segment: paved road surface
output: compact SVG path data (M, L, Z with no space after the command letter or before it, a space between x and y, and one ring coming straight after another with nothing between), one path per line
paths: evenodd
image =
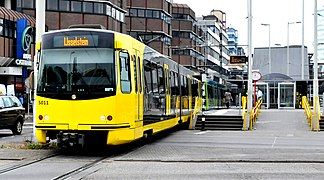
M167 136L145 145L135 150L123 155L105 161L93 167L79 173L72 177L72 179L157 179L324 179L324 132L311 132L306 122L303 110L263 110L254 131L241 132L239 131L209 131L189 130L173 132ZM61 168L72 166L71 161L60 161L59 163ZM234 113L224 109L222 113ZM42 179L41 175L36 179ZM6 176L9 177L19 177L17 176ZM22 173L18 175L24 177Z

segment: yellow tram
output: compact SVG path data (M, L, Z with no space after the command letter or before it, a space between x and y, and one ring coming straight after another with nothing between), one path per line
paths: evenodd
M56 139L60 147L98 143L102 143L110 145L117 145L130 142L148 135L152 135L163 130L173 127L179 124L189 124L189 122L201 108L201 99L200 94L201 82L193 77L194 73L133 38L127 35L107 30L74 26L73 28L45 33L42 38L40 61L38 71L36 98L36 137L39 142L44 143L51 139Z

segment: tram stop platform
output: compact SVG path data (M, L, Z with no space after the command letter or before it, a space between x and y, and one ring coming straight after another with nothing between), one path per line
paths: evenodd
M191 130L175 131L156 141L141 148L116 159L116 161L158 161L175 162L179 161L190 162L290 162L299 162L303 163L316 162L324 162L324 132L310 132L303 110L274 110L262 109L254 131L237 131ZM211 114L229 114L236 113L236 110L217 110L208 112Z

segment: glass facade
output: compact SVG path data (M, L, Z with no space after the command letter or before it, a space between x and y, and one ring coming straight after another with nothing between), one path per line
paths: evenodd
M129 8L129 14L127 14L128 16L133 17L139 17L153 19L160 19L164 20L167 24L171 24L171 21L172 17L163 11L161 10L142 9L135 8Z
M0 36L8 38L16 38L16 22L6 19L4 19L0 18Z
M231 55L237 55L238 53L238 47L237 49L238 41L238 34L236 29L232 28L227 28L228 41L228 45L230 47L228 48L230 56Z

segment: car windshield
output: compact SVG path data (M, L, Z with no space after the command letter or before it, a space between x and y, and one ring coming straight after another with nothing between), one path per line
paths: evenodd
M2 99L2 97L0 97L0 108L4 108L4 103Z
M67 48L63 49L44 49L42 52L41 64L39 70L38 88L37 90L39 94L56 95L78 94L106 95L115 91L115 74L114 53L113 49L107 48Z
M18 98L14 96L11 97L11 98L14 103L16 103L17 106L22 106L22 105Z

